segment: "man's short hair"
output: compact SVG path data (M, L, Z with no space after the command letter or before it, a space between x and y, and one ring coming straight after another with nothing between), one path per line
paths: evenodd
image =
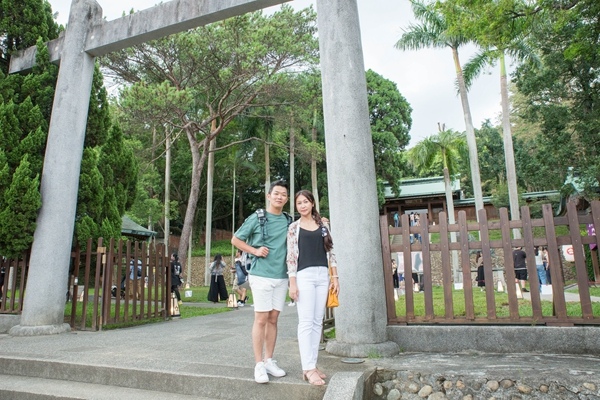
M275 186L285 187L288 192L289 192L289 186L288 184L285 180L281 179L280 179L275 181L270 184L268 192L270 194L272 191Z

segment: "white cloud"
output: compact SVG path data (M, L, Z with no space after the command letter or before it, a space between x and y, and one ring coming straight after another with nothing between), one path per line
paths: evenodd
M463 131L465 126L460 101L456 94L454 68L450 49L431 49L403 52L392 47L409 23L413 21L409 0L358 0L358 4L365 66L386 78L396 82L401 93L409 102L413 109L413 125L411 131L411 145L436 132L438 122L444 122L447 128ZM490 75L484 75L475 82L469 95L473 122L476 128L486 119L495 121L500 110L499 79L497 69L493 69ZM145 0L97 0L103 9L103 15L109 20L119 18L125 11L146 9L158 3ZM59 12L58 23L66 24L71 0L49 0L53 10ZM296 8L303 8L312 4L316 10L316 0L296 0L289 3ZM474 48L468 48L460 53L463 64L474 52Z

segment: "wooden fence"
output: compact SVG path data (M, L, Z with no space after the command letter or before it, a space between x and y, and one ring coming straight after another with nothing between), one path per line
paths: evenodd
M112 238L106 247L101 237L97 242L97 249L92 247L92 238L88 240L85 252L76 247L71 256L65 320L72 328L82 330L98 330L109 324L122 324L132 321L157 318L168 318L171 313L170 272L169 258L164 245L144 242L115 241ZM22 311L29 257L27 252L21 258L5 260L1 263L6 271L5 285L0 306L0 313L18 314ZM132 260L134 267L133 280L130 270ZM137 268L140 263L140 273L138 277Z
M569 326L583 324L600 324L600 303L590 296L589 286L599 282L590 282L585 257L585 246L597 247L590 252L596 281L600 281L597 246L599 242L597 236L588 236L586 230L588 225L600 227L600 202L594 201L591 205L591 213L579 216L574 203L568 203L566 216L554 217L550 204L542 207L543 218L532 219L528 207L521 207L521 220L510 222L507 209L500 209L500 220L488 221L485 210L479 211L479 222L467 222L464 211L459 212L457 224L448 224L445 212L440 214L440 225L409 226L408 215L402 215L401 227L395 228L388 225L388 217L384 215L380 220L388 320L388 324L515 324ZM423 259L422 282L424 289L422 293L414 293L412 273L405 273L405 293L395 302L392 278L391 256L401 252L405 270L412 271L414 253L418 253ZM535 246L547 247L551 278L552 296L541 296L534 254ZM525 300L516 285L512 253L514 247L522 247L527 256L526 260L530 287ZM564 270L568 266L563 260L560 250L564 245L572 245L574 272L575 277L572 286L579 297L577 302L570 301L574 294L565 292ZM474 265L472 255L476 251L482 251L484 264L485 294L473 290L472 278ZM440 252L441 282L434 286L432 260L435 252ZM494 270L499 270L501 280L507 281L506 292L499 294L494 285ZM493 254L501 251L505 256L503 265L494 265ZM458 256L458 270L453 274L451 258L454 251ZM456 290L454 282L463 281L462 289ZM422 241L408 239L416 234L421 235ZM458 238L455 242L450 241L453 232ZM514 229L519 231L521 238L515 238Z
M0 258L0 314L13 314L22 312L23 302L23 297L27 274L29 253L26 253L19 257L11 259L7 258Z

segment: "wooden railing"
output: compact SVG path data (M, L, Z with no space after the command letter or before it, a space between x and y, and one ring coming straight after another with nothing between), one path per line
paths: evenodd
M500 209L500 220L488 221L485 210L479 211L479 222L467 222L464 211L459 212L457 224L448 225L445 213L440 213L440 225L409 226L408 215L401 216L401 227L395 228L388 225L389 218L384 215L380 220L388 320L389 324L439 323L444 324L537 324L566 326L580 324L600 324L600 303L590 295L590 281L600 281L597 247L590 252L593 264L594 278L589 279L585 256L585 246L599 246L598 236L588 236L586 230L588 223L600 228L600 202L594 201L591 205L591 213L579 216L574 203L568 203L566 216L554 217L551 206L546 204L542 208L543 218L532 219L528 207L521 207L521 220L510 222L507 209ZM547 247L551 278L552 296L541 296L534 254L535 246ZM514 247L523 247L526 257L530 292L523 296L516 284L512 253ZM561 246L572 245L574 272L574 282L572 286L580 297L575 305L570 300L573 294L565 292L564 269L566 265L560 252ZM392 278L391 256L401 252L405 271L405 292L395 302ZM472 253L482 251L484 267L485 297L473 290L473 260ZM412 262L414 252L420 252L423 262L422 278L423 293L413 293ZM508 283L499 301L494 282L494 271L500 269L500 280ZM503 265L495 265L492 255L501 251L505 256ZM458 271L452 269L452 251L458 254ZM435 252L439 253L437 270L433 271L432 262ZM416 313L415 302L417 298L424 303ZM456 232L458 239L453 243L449 238L451 232ZM408 239L416 234L421 235L421 241ZM462 289L456 289L454 283L462 281ZM514 229L519 231L521 238L515 238ZM434 282L433 277L434 272L441 278ZM443 300L433 295L443 293Z
M75 252L74 259L79 261L74 264L70 284L72 299L70 322L72 328L97 330L108 324L121 324L129 321L169 317L171 300L170 289L169 259L163 245L144 242L118 241L110 240L107 247L103 244L103 238L99 238L96 251L92 251L92 243L89 239L86 253ZM130 273L130 264L133 260L133 280ZM91 309L91 318L86 318L89 306ZM141 266L141 277L137 272L139 262ZM83 290L83 297L78 293ZM78 277L76 284L74 277Z
M24 290L26 282L27 271L28 267L29 253L27 252L20 257L12 258L0 258L0 314L17 314L22 311Z
M88 239L85 252L76 247L71 255L65 322L69 323L72 328L82 330L98 330L109 324L122 324L130 321L157 318L169 318L171 310L170 275L169 258L163 245L144 242L115 241L111 239L106 247L102 239L98 238L97 247L93 248L92 239ZM5 280L1 298L0 313L11 314L18 314L22 312L29 258L27 252L20 258L3 260L1 264L5 271ZM130 263L133 258L136 271L138 259L141 265L141 276L134 275L134 280L130 275Z

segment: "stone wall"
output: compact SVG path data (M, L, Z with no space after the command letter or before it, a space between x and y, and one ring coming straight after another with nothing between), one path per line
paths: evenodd
M205 262L205 257L192 257L191 274L192 281L190 286L204 286ZM225 281L228 286L232 285L233 274L228 269L233 265L231 255L226 255L228 256L223 256L223 261L226 263L227 267L224 273L224 277ZM184 271L184 275L187 281L187 266ZM211 257L210 262L215 258Z
M594 379L590 377L587 381L573 383L567 379L561 380L549 377L542 378L535 376L520 379L491 377L486 375L474 376L450 373L446 374L426 374L410 371L393 371L378 369L376 373L375 382L370 393L365 393L365 398L373 400L426 399L447 399L464 400L487 399L587 399L598 398L598 386Z

